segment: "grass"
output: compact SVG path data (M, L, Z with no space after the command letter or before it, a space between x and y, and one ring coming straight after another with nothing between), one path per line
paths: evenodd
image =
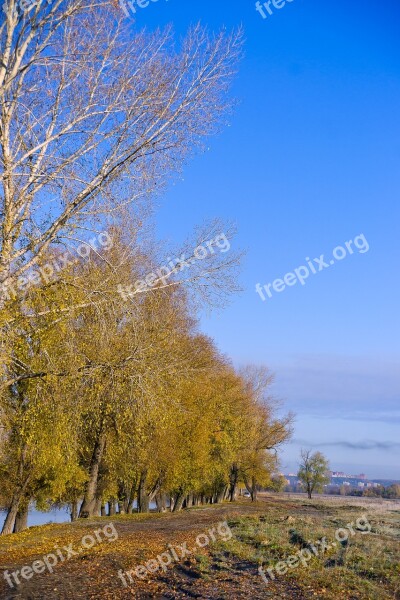
M288 516L284 507L275 507L265 515L235 519L229 522L233 535L231 540L218 544L213 550L217 559L222 555L231 559L245 560L268 569L296 554L303 548L317 548L318 554L313 556L308 562L291 568L283 575L278 575L274 570L275 577L293 581L302 590L316 590L320 598L394 599L400 598L400 571L399 567L400 547L399 511L376 510L367 515L371 531L363 532L356 522L365 512L361 506L331 506L321 502L295 503L297 510L292 510L292 515ZM348 540L341 543L335 537L336 530L348 528ZM314 543L324 538L330 547L324 551ZM301 515L303 507L312 512L312 516ZM340 536L345 537L343 531Z
M400 512L396 503L348 502L321 500L290 499L273 496L254 504L246 500L233 504L191 509L177 514L126 515L82 521L72 524L57 524L35 527L17 535L0 538L0 598L5 589L1 574L3 570L19 568L52 551L56 545L60 547L73 543L75 550L79 547L82 537L112 521L120 532L116 542L100 544L57 566L56 573L39 575L29 581L29 597L33 600L65 600L71 597L71 585L85 598L124 600L128 592L117 577L118 569L129 570L165 552L169 544L175 546L186 541L193 552L188 559L174 563L166 572L160 572L135 582L132 592L138 598L154 598L169 597L171 588L176 599L189 597L210 598L264 598L372 600L400 600ZM233 535L229 541L218 540L204 548L195 548L196 535L205 533L218 523L227 520ZM257 571L261 565L265 571L281 562L284 568L288 559L301 551L310 553L310 561L290 568L280 575L274 570L275 580L267 586ZM340 543L335 537L335 531L351 527L347 541ZM366 514L371 530L364 534L356 521ZM324 538L330 548L322 550L316 543ZM320 549L314 555L312 547Z

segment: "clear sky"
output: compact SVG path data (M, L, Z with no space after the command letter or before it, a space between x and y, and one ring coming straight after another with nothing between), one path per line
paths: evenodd
M332 469L400 479L400 336L399 325L400 113L400 3L396 0L375 1L367 0L293 0L263 20L253 0L221 1L158 0L137 11L135 27L173 24L179 35L192 23L199 21L213 29L243 25L246 39L245 54L233 91L241 103L231 119L231 126L209 142L209 151L197 157L186 167L183 178L162 198L157 217L159 236L179 242L198 223L215 216L236 222L239 230L236 245L248 249L242 277L243 291L222 314L202 318L202 327L237 364L252 362L267 364L277 374L273 392L297 415L293 442L283 450L283 470L295 470L301 446L323 450L330 460ZM304 287L299 282L263 301L256 292L256 284L268 284L323 254L331 261L333 248L364 234L370 251L357 251L308 278Z

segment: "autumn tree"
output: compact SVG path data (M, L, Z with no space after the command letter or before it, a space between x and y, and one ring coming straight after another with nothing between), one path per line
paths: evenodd
M278 473L279 474L273 474L271 478L271 481L268 487L268 489L270 489L275 492L283 492L285 488L288 484L286 477L282 474Z
M21 294L32 276L32 269L45 265L45 257L56 248L64 249L83 241L92 246L89 231L98 232L114 222L119 210L128 210L136 216L184 161L221 122L230 104L226 94L241 51L240 33L211 35L198 25L192 28L180 46L176 47L171 30L148 32L136 30L128 24L119 8L111 1L75 0L36 3L27 11L15 0L10 0L4 4L0 26L0 271L1 310L7 297ZM6 386L19 380L9 359L13 350L7 342L7 329L1 327L0 349L3 367L1 381ZM92 290L86 290L87 296L80 306L89 305L93 300ZM26 377L32 371L26 366Z
M51 246L82 239L83 232L128 203L136 208L164 184L205 136L213 132L228 108L226 93L240 53L240 34L210 36L200 25L191 29L179 49L175 48L172 30L145 32L129 27L120 10L110 1L82 0L39 2L25 12L17 0L7 0L0 26L0 202L2 222L0 241L0 284L8 288L23 286L23 280Z
M264 367L249 366L241 371L244 389L244 412L246 419L242 433L242 444L238 451L234 476L231 476L231 486L242 480L251 495L252 501L256 500L260 487L265 487L270 483L272 474L276 471L277 463L277 452L280 446L290 438L293 417L291 413L282 417L276 416L277 403L271 395L270 390L273 380L273 376L268 369Z
M329 469L329 462L323 454L319 452L312 453L310 450L301 450L301 461L298 476L300 480L306 489L309 499L311 499L314 492L317 492L322 490L325 484L329 483L330 479L327 473Z
M236 287L236 273L240 256L229 247L234 231L214 221L199 228L174 251L154 242L148 227L151 201L190 155L222 122L231 104L226 94L241 52L241 33L211 35L199 25L192 27L180 45L175 44L173 30L139 31L125 20L115 2L87 0L36 2L26 11L17 0L7 0L0 21L0 418L0 475L3 505L7 512L3 534L23 529L30 502L42 509L52 503L69 503L73 519L104 513L107 501L110 509L131 512L135 499L141 512L155 499L162 510L167 493L175 510L199 500L221 501L244 477L254 499L258 486L267 480L276 463L275 452L290 434L290 418L277 418L265 392L270 380L260 371L238 373L197 328L197 307L221 305ZM106 233L112 243L99 250L94 237ZM206 249L200 261L197 248ZM171 264L167 256L180 257Z
M240 53L240 33L211 35L199 26L192 28L179 48L175 47L172 30L144 32L129 27L114 2L85 0L39 2L26 10L15 0L9 0L2 9L0 27L0 296L1 420L17 397L30 404L39 387L38 379L71 378L70 389L93 385L91 400L97 407L97 441L101 456L104 449L103 424L114 420L107 410L117 389L109 382L132 358L127 344L116 363L101 341L108 324L114 333L124 313L117 288L135 281L127 250L110 264L102 285L87 272L84 279L75 273L65 283L63 266L57 285L47 281L44 286L37 280L56 256L65 260L65 253L82 243L96 254L91 237L122 219L125 227L132 215L138 220L152 196L162 190L168 178L218 125L229 107L226 93ZM186 286L223 270L215 252L214 267L185 280ZM23 441L7 430L0 443L7 445L13 438L16 457L21 455ZM14 514L24 494L15 492L6 531L13 529ZM92 333L91 339L100 351L85 354L86 339L82 322ZM87 485L91 494L99 465L92 464ZM179 283L179 266L172 271L167 285ZM149 257L141 263L141 275L148 275ZM81 455L81 465L93 462L98 450L89 458ZM52 336L61 342L59 348L48 342ZM31 301L31 285L37 286L35 299ZM219 291L225 289L222 276ZM232 255L226 262L236 262ZM84 440L85 431L78 428Z
M3 433L0 451L0 470L3 485L7 492L5 504L7 515L2 533L11 533L15 528L17 515L22 511L27 512L30 501L34 501L43 508L49 500L56 501L64 492L67 485L72 481L82 481L84 476L77 463L78 452L77 431L73 418L79 418L83 401L81 388L72 375L77 366L77 358L71 353L68 323L64 320L58 321L53 313L49 323L49 309L54 305L61 311L70 298L67 283L69 276L66 269L63 280L36 290L28 290L24 296L7 302L1 315L7 314L9 320L2 325L8 333L7 343L10 350L5 373L12 373L14 380L3 388L0 398L0 410ZM26 376L27 368L38 375L35 377Z

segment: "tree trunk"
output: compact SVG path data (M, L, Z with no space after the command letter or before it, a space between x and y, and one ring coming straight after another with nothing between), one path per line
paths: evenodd
M166 497L165 493L160 493L155 496L155 499L157 507L157 511L161 513L164 512L166 512Z
M120 482L119 484L118 495L118 499L119 509L120 514L127 514L128 512L129 503L130 495L130 491L128 487L125 483Z
M108 516L115 516L116 514L116 500L114 499L110 499L108 505L109 503L109 509Z
M5 535L13 533L18 512L21 498L18 496L14 496L12 500L11 504L8 509L7 514L2 530L2 535Z
M252 478L251 496L252 502L253 502L257 501L258 493L257 483L256 482L254 478Z
M96 498L95 501L93 513L93 516L101 516L101 512L102 500L101 498Z
M183 504L185 500L185 495L181 492L180 491L177 495L174 503L173 512L177 512L181 510L183 506Z
M136 496L132 495L129 501L128 506L127 513L129 514L133 514L134 510L134 503L135 497Z
M218 503L218 504L223 502L226 494L226 487L222 488L217 495L216 499L216 503Z
M250 493L252 502L257 501L258 489L257 483L255 478L253 476L251 479L251 485L245 474L244 475L244 482L249 493Z
M237 490L238 474L239 474L238 470L238 466L234 463L231 467L230 475L229 496L229 500L233 503L236 499Z
M146 491L146 487L147 473L143 471L141 474L139 483L138 492L138 513L145 513L149 512L149 497Z
M12 495L12 499L7 511L7 515L2 529L1 534L5 535L13 533L17 516L21 503L26 496L26 492L30 479L30 475L26 475L24 482L18 490ZM23 479L27 449L26 444L22 451L18 467L18 477L21 482Z
M102 503L101 508L101 516L103 517L107 516L107 513L106 508L104 503Z
M96 495L98 482L99 470L105 447L106 441L106 436L104 432L101 432L96 442L91 461L89 476L89 480L86 485L85 495L80 511L80 518L86 518L94 516L95 509L97 508L97 502Z
M136 495L137 485L136 479L132 485L130 491L126 510L127 514L132 514L134 509L133 507Z
M13 533L18 533L28 528L28 520L29 504L26 504L18 510L15 521Z
M71 522L73 522L77 520L78 518L78 502L79 501L75 500L71 503L71 510L70 514Z

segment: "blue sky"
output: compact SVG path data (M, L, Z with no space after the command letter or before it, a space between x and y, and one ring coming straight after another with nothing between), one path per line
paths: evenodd
M317 448L326 453L333 469L367 473L372 477L400 478L400 367L399 322L400 114L400 4L395 0L380 3L367 0L294 0L264 20L256 11L254 0L231 2L160 0L138 11L134 27L153 27L173 22L178 35L198 19L213 29L243 25L246 39L244 58L233 90L240 102L229 127L209 142L209 150L189 163L181 180L164 195L157 215L158 235L179 243L195 225L215 216L237 223L239 233L235 244L248 250L241 279L244 290L224 312L202 319L202 327L237 364L252 362L266 364L277 374L273 393L297 413L294 440L283 450L283 470L295 470L301 446ZM303 265L306 257L332 256L332 249L362 234L368 239L369 251L352 255L309 278L304 286L298 284L262 301L255 291L255 283L268 284Z

